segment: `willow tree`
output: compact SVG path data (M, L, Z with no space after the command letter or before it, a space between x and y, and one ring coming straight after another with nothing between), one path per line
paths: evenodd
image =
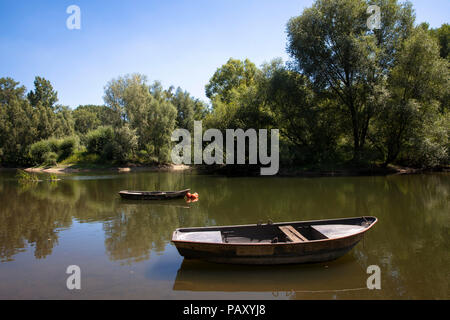
M216 70L216 71L205 88L206 96L212 100L218 98L221 102L228 103L233 99L233 91L239 90L243 91L250 86L254 85L256 76L259 71L255 64L250 61L251 60L246 59L242 61L236 59L230 58L226 63Z
M182 128L190 130L192 133L194 125L194 121L203 119L206 114L207 109L205 103L191 96L187 91L183 91L179 86L173 94L170 88L167 92L169 97L170 102L176 107L177 111L176 123L178 128Z
M419 27L414 30L411 37L405 40L401 49L396 54L396 62L388 77L386 95L379 100L385 100L380 114L374 122L370 138L382 153L384 157L384 164L386 165L395 161L402 151L409 150L403 158L409 158L408 162L415 165L432 166L438 165L448 158L450 113L442 107L443 100L450 95L450 77L448 60L440 57L440 49L437 41L430 36L426 31Z
M288 40L288 52L293 59L293 69L308 76L317 91L329 91L340 104L340 109L347 117L353 141L353 156L355 160L359 160L365 147L370 121L378 111L376 105L372 103L373 97L377 92L376 88L380 86L394 64L394 58L393 53L397 51L403 39L408 37L413 27L414 19L413 11L410 3L400 4L395 0L380 0L376 1L354 0L318 0L309 8L305 9L300 16L292 18L287 24ZM380 29L370 30L367 23L369 17L368 8L372 4L379 5L381 13Z
M133 74L117 78L110 81L106 86L104 99L106 104L110 109L113 116L113 124L116 129L121 128L125 125L129 125L131 129L135 130L138 137L139 145L139 150L144 150L157 157L159 161L166 161L171 143L170 138L175 126L177 110L169 100L158 83L149 85L145 76L138 74Z

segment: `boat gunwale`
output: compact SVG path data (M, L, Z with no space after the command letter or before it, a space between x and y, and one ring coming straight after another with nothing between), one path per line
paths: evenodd
M286 225L292 223L310 223L328 221L336 221L356 219L360 219L369 218L374 219L370 226L360 231L353 234L341 237L314 240L310 240L306 242L288 242L266 243L225 243L203 242L192 241L178 240L174 240L175 233L182 229L198 229L198 227L188 228L177 228L173 233L171 242L172 242L176 245L177 243L190 244L196 244L220 246L270 246L289 245L291 246L304 245L312 243L316 243L346 239L366 232L374 226L378 221L377 217L371 216L361 216L359 217L355 217L332 219L312 220L308 221L288 222L273 223L272 225ZM254 224L249 224L247 225L223 226L204 227L201 229L213 229L231 227L251 227L256 225Z
M185 190L175 191L143 191L125 190L119 191L119 194L132 195L139 195L143 196L148 195L153 195L172 194L177 194L186 193L190 191L192 189L183 189Z

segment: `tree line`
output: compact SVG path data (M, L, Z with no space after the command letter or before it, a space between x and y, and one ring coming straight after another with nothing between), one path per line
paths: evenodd
M59 162L116 163L128 162L150 164L170 162L171 134L177 127L192 131L194 120L203 120L203 128L280 129L280 162L285 166L368 165L398 164L419 167L449 165L449 130L450 126L449 99L449 65L448 46L450 31L448 23L432 30L426 22L416 26L413 6L408 2L400 3L396 0L375 0L381 11L381 29L369 30L367 24L367 0L317 0L311 7L289 20L286 27L288 63L275 59L258 67L249 60L230 59L214 73L205 88L209 103L202 102L180 88L163 88L159 82L150 83L143 74L130 74L113 79L105 85L104 106L88 105L72 109L58 104L57 93L47 79L36 77L33 90L27 93L25 88L10 78L0 78L0 165L8 166L54 164Z

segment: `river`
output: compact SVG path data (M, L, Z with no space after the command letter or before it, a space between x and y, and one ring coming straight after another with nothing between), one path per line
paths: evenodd
M41 182L19 184L13 171L0 172L0 299L449 299L450 250L449 225L450 173L361 177L287 178L275 177L227 177L180 172L81 173L61 175L59 181L48 181L48 175L40 174ZM249 266L223 265L183 259L170 241L173 231L179 227L249 224L270 220L279 222L363 216L375 216L380 220L366 235L364 240L343 257L333 262L302 265L272 266ZM199 193L199 201L194 203L178 200L166 202L143 202L120 200L119 190L174 190L189 188ZM381 269L381 290L367 290L367 267L375 264ZM66 268L75 264L81 269L81 290L68 290Z

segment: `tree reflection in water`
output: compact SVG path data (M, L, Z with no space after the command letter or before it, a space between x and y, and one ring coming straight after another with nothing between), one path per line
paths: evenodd
M214 266L198 262L184 261L178 272L174 285L174 290L209 290L216 287L225 290L269 290L279 283L279 292L297 291L288 298L304 298L303 290L313 288L315 281L337 281L331 289L339 288L338 278L344 275L348 289L350 283L360 287L362 277L366 277L365 270L371 264L380 265L382 272L382 290L370 294L384 298L420 298L448 296L448 278L445 273L449 266L449 233L448 202L450 191L449 174L373 177L311 178L230 178L177 173L138 173L95 175L65 175L57 182L44 181L26 188L19 186L12 173L1 172L0 177L0 262L9 263L21 252L32 250L36 259L46 259L57 245L62 230L71 229L73 222L102 224L105 250L109 260L129 265L151 259L152 254L164 254L174 230L179 227L245 224L268 220L281 221L309 220L370 215L379 217L379 223L350 254L324 268L319 266L248 269L255 270L255 276L244 267ZM188 187L200 194L200 201L188 205L182 200L167 202L141 202L121 200L116 192L123 190L179 190ZM285 270L274 274L273 270Z

